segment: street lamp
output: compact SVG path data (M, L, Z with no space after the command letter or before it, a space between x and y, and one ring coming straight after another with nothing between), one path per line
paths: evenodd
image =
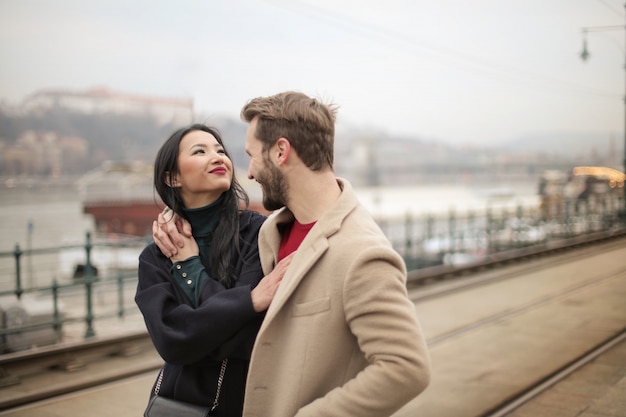
M582 29L583 37L583 48L580 54L581 60L586 61L590 56L587 47L587 34L590 32L596 32L620 30L624 30L626 35L626 26L602 26L600 27L586 27ZM625 80L624 108L625 110L624 125L624 149L623 172L625 176L624 179L626 179L626 77ZM626 183L623 181L623 202L621 215L623 224L626 225ZM626 50L624 57L625 61L624 64L625 76L626 76ZM624 7L626 8L626 3Z

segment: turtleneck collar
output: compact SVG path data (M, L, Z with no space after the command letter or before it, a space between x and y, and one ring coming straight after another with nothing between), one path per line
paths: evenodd
M189 219L192 229L192 233L195 238L207 237L212 233L217 225L219 217L219 213L222 208L221 205L223 198L223 194L214 202L204 207L188 209L186 208L183 210Z

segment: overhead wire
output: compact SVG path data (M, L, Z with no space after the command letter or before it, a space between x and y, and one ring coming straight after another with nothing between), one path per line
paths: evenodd
M618 15L623 18L624 18L624 9L620 10L617 9L612 5L608 3L604 0L598 0L599 2Z
M355 19L335 12L325 8L296 0L284 1L271 0L269 2L292 12L302 13L314 18L319 18L348 30L363 35L363 32L374 34L376 40L386 39L410 48L415 52L416 49L429 54L433 59L465 71L471 71L480 75L494 76L508 82L522 83L534 85L542 84L542 90L547 88L564 93L570 93L574 92L611 99L621 99L622 95L610 93L527 70L509 66L498 62L492 61L439 45L434 45L408 36L400 32L384 27Z

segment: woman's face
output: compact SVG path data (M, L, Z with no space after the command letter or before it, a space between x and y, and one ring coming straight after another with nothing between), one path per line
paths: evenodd
M232 161L227 157L224 149L213 135L203 131L198 130L187 133L179 143L178 170L173 186L179 187L186 208L202 207L210 204L217 200L231 186L233 174Z

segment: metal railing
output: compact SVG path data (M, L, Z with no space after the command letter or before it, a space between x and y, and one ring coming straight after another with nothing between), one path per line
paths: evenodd
M0 293L0 353L55 343L63 339L62 330L65 325L84 322L84 339L96 336L94 321L116 317L121 318L129 314L139 314L133 299L137 281L137 257L147 243L145 239L115 236L92 238L91 233L87 231L84 244L24 250L17 243L13 252L0 252L0 259L7 260L12 259L12 271L5 265L1 282L3 289ZM36 263L38 267L51 269L47 284L25 283L24 262L40 258L47 260ZM59 269L52 268L51 255L56 255L59 261L70 259L76 264L70 276ZM120 263L119 256L122 251L126 251L125 256L128 260ZM112 255L118 255L117 262L112 262Z
M541 205L488 206L482 211L456 211L452 209L446 213L418 216L408 213L401 217L377 219L380 227L390 240L393 246L403 257L409 270L413 270L438 265L460 265L481 261L495 253L523 248L557 239L563 239L593 233L620 229L624 228L623 198L613 195L609 195L602 199L594 200L563 200L552 206L547 202Z

